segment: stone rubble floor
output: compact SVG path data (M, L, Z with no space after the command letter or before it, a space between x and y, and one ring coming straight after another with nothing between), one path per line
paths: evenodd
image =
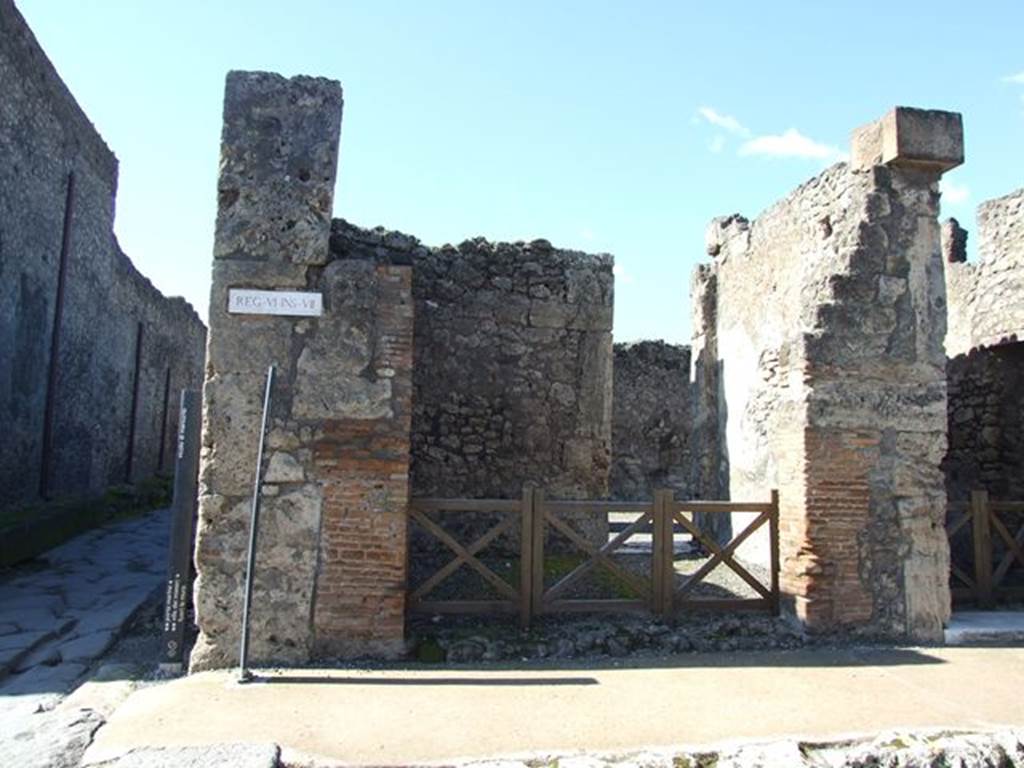
M102 706L74 706L74 696L66 697L113 644L144 603L154 594L166 576L169 511L159 510L131 520L119 522L85 533L25 564L0 572L0 748L8 764L26 767L74 765L105 717ZM112 679L131 677L134 671L110 669L105 673Z

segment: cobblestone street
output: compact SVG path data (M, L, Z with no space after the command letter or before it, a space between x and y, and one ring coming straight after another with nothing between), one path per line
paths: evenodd
M0 745L8 764L22 766L77 765L77 759L105 717L103 712L67 697L85 678L159 586L166 572L168 511L159 510L136 519L113 524L82 535L28 563L0 574Z

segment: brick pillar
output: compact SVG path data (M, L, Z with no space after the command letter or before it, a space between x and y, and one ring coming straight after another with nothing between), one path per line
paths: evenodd
M355 261L332 264L371 283L375 301L367 310L372 314L373 374L390 387L386 407L374 412L326 421L313 448L313 461L325 488L320 550L321 565L317 583L314 613L315 651L320 656L394 656L404 651L404 621L407 548L406 544L412 387L412 324L411 267Z
M245 555L264 377L269 364L277 365L269 430L252 614L251 655L255 663L304 663L315 657L318 649L393 652L401 648L405 550L404 525L408 464L412 321L409 266L330 258L329 238L342 106L342 88L334 81L304 77L288 79L269 73L231 72L227 79L205 389L199 525L196 549L196 614L201 633L191 659L192 670L229 665L237 660ZM233 289L266 291L260 307L229 307ZM304 316L282 293L320 300L322 311ZM343 611L361 609L354 619Z

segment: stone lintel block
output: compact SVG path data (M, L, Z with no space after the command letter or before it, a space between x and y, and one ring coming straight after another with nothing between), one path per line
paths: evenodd
M273 73L232 71L226 79L214 258L322 264L329 259L329 241L343 102L342 89L337 81L301 76L289 79Z
M856 129L852 134L851 149L851 166L855 169L865 169L877 165L884 165L928 171L940 174L962 164L964 160L963 125L961 113L903 107L896 107L880 119Z

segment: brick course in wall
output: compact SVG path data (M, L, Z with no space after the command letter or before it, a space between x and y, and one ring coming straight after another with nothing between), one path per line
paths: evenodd
M393 371L392 413L387 418L338 420L327 424L313 447L313 460L325 486L320 541L320 561L314 610L315 652L318 656L349 656L372 652L378 655L395 655L403 651L406 574L406 516L409 494L409 434L411 418L412 344L412 322L411 267L383 265L376 267L380 290L377 306L377 366Z

